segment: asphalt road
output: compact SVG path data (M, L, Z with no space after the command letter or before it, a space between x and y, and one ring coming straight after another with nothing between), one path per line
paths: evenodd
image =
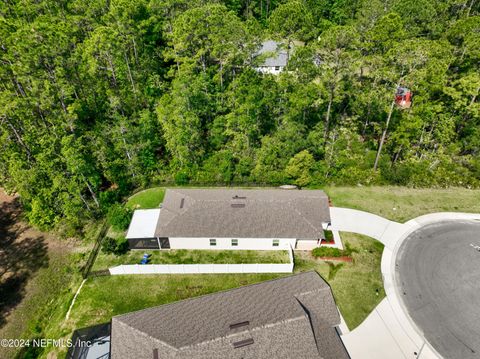
M458 221L460 222L445 222L427 226L413 233L401 244L396 261L396 275L397 287L410 316L424 333L425 337L444 358L467 359L480 357L480 252L470 245L480 246L480 222Z

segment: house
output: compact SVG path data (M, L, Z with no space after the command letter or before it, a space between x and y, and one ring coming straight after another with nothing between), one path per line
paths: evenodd
M330 214L328 197L322 190L247 189L167 189L162 206L158 209L135 211L126 236L131 249L224 249L263 250L284 249L290 246L295 249L311 249L317 247L325 237L324 230L330 223Z
M279 43L272 40L269 40L262 43L262 47L260 49L255 55L255 57L261 57L262 61L255 68L258 72L265 73L273 74L275 75L280 73L287 66L288 60L288 54L286 49L282 48L282 44Z
M111 359L165 359L169 358L182 359L262 359L266 358L283 359L297 358L302 359L349 359L348 354L339 335L340 317L329 286L317 273L312 271L190 299L113 317L111 324Z

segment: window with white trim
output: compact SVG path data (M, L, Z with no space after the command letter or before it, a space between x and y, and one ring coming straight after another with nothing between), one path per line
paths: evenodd
M273 248L274 247L278 247L279 245L279 241L278 239L274 239L272 243Z
M216 246L217 242L216 244L216 239L211 239L209 240L210 242L210 246Z
M231 246L238 246L238 239L232 239L231 242Z

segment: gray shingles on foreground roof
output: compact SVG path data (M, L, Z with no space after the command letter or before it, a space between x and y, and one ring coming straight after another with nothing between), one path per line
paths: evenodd
M246 359L273 358L289 358L302 359L312 358L337 359L349 357L334 327L341 322L329 287L316 272L308 272L300 274L203 296L127 314L112 318L111 359L144 358L153 358L153 350L157 348L160 358L185 358L199 359L242 358ZM247 339L249 344L239 348L234 348L234 344ZM231 329L230 325L247 321L244 325Z
M324 192L319 190L244 189L167 189L161 211L155 235L159 237L169 237L256 238L290 238L313 239L324 238L322 223L330 221L328 198Z

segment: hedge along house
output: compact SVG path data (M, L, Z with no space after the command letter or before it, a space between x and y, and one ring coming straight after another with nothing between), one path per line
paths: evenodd
M328 197L323 191L317 190L244 189L167 189L162 207L158 209L135 211L126 237L131 249L221 249L266 250L291 248L308 250L318 246L325 237L324 230L330 223L330 215Z

